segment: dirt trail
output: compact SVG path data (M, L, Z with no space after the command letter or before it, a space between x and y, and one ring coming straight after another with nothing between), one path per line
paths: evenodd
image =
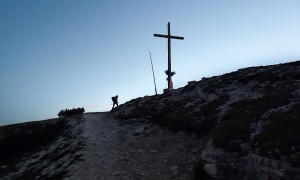
M95 113L93 114L85 114L83 118L83 134L85 145L82 151L82 155L83 161L75 164L69 167L71 174L67 179L136 179L192 179L194 174L193 169L200 155L202 144L199 139L188 136L182 132L174 134L165 129L158 126L145 123L138 123L134 120L126 124L119 121L113 118L107 113Z

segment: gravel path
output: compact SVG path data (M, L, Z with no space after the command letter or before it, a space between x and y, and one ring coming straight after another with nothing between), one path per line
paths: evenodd
M83 115L83 131L82 135L84 139L85 145L81 152L83 161L74 164L69 167L69 177L64 179L135 179L192 179L194 175L193 169L200 156L203 143L197 138L189 136L182 132L174 134L161 127L136 120L132 120L125 123L111 117L109 113L93 113Z

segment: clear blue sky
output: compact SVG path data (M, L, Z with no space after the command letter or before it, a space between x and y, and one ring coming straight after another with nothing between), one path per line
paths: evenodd
M153 37L154 33L167 34L167 21L171 22L171 35L185 36L184 40L173 40L172 49L172 67L176 74L173 78L174 88L185 86L190 81L226 73L245 67L281 63L300 59L300 0L198 0L190 1L174 0L170 1L164 0L143 1L139 0L118 1L108 0L28 0L24 1L8 0L0 0L0 125L28 121L54 118L61 109L77 107L82 107L91 112L111 110L111 97L118 94L120 104L137 97L154 94L154 91L149 53L151 50L157 81L158 90L160 94L166 86L166 77L163 71L167 69L167 39Z

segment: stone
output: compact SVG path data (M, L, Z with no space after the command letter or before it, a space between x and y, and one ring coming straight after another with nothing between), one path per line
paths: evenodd
M194 148L192 152L194 153L198 153L199 151L198 147L197 149L196 147L195 150Z
M288 160L287 156L283 155L281 156L280 157L281 161L285 163L286 162L288 161L287 158Z
M246 150L250 149L250 147L249 143L244 143L240 145L241 147L241 149Z
M170 168L172 176L176 176L178 173L178 166L173 166Z
M118 176L121 175L121 172L115 172L110 175L114 176Z
M258 157L257 160L257 164L262 165L263 165L264 159L262 157Z
M133 135L136 136L141 135L139 134L144 134L145 132L145 127L140 127L134 131Z
M291 148L291 151L295 151L296 149L293 145Z
M270 165L270 160L267 158L265 158L263 164L264 166L269 167Z
M151 153L158 153L158 151L156 150L150 150Z
M260 155L260 149L259 148L255 148L254 153L258 155Z
M279 169L280 165L279 166L279 162L273 160L272 162L271 160L271 167L274 169Z
M207 163L204 165L204 169L209 176L213 178L216 178L217 176L217 168L216 164L213 164Z

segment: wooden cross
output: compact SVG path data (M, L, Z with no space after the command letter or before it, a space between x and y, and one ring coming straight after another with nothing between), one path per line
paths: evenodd
M185 37L175 36L171 36L170 29L170 22L168 22L168 35L154 34L155 38L156 37L168 38L168 69L169 70L165 71L168 77L167 79L168 81L168 90L172 90L173 88L172 76L176 73L175 72L171 72L171 39L176 39L183 40L184 38Z

